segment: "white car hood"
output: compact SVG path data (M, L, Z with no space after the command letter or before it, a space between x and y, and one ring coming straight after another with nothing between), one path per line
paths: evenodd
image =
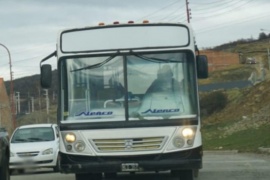
M10 143L10 148L13 153L20 152L28 152L39 151L43 151L47 149L51 148L55 149L57 147L57 143L55 141L52 141L48 142L37 142L21 143Z

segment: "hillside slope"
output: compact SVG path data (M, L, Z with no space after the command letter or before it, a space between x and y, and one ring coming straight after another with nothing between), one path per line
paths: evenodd
M236 149L242 151L249 151L256 152L261 147L270 147L270 86L270 77L268 60L267 55L267 49L270 48L269 38L264 40L245 43L235 43L217 47L218 50L222 50L228 52L236 52L241 53L241 58L253 57L257 59L257 64L240 64L226 69L213 72L207 80L200 81L200 84L205 84L209 83L233 81L239 79L246 79L247 77L256 85L243 89L222 90L222 93L226 94L228 101L225 108L207 117L202 118L203 127L202 127L204 146L205 149ZM264 78L265 80L261 82Z
M236 149L244 151L256 151L260 147L270 147L270 114L269 110L270 106L270 79L265 81L257 84L255 86L239 90L240 89L235 89L227 91L222 92L228 95L229 102L224 109L211 115L211 116L203 118L203 127L202 129L204 137L205 147L207 149Z

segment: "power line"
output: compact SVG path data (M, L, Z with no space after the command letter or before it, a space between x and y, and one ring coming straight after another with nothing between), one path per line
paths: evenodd
M217 8L215 7L221 8L225 8L221 6L225 5L229 4L229 5L236 4L243 1L244 0L231 0L229 1L219 1L219 3L217 4L208 3L204 5L197 6L197 5L191 7L197 12L198 11L208 10L207 11L210 9ZM190 5L194 5L193 3ZM232 3L233 1L234 3ZM232 4L230 4L231 2Z
M263 15L254 17L254 16L251 18L242 19L233 23L232 22L225 24L224 23L222 24L216 25L212 27L208 27L203 29L198 30L197 33L195 30L196 34L199 34L211 31L225 27L229 26L236 25L244 23L251 21L258 20L258 18L265 18L270 16L270 14L265 14Z
M52 45L56 43L46 43L48 44L44 44L39 46L31 47L32 48L28 47L30 48L24 48L17 51L11 51L11 54L14 55L24 53L27 51L33 51L35 49L39 49L41 50L39 51L44 50L44 47L50 47L48 46L53 47L51 46L55 47ZM6 56L8 55L2 54L0 54L0 58L2 56ZM41 47L43 49L40 49Z
M37 56L23 59L14 61L12 62L22 62L23 60L23 62L35 59L40 58L45 56L43 55L39 55L41 56ZM10 64L8 63L3 63L5 64L0 64L1 66L5 66ZM13 63L13 65L14 65L14 64Z
M44 55L39 55L41 56L37 56L23 59L14 61L15 62L27 61L32 60L38 58L44 57Z
M165 9L179 2L179 0L172 2L169 4L157 10L142 17L136 20L137 21L144 19L153 15L154 14L161 12L160 11Z
M223 1L217 0L218 1L211 2L207 1L209 2L198 2L200 3L196 2L191 4L199 5L203 5L212 4L216 4L217 2L217 4L221 2L224 2L224 0ZM234 1L235 0L233 0L233 1Z
M184 6L186 5L183 6L179 8L177 6L177 9L176 9L169 14L164 17L161 19L160 20L160 21L164 20L168 18L170 18L176 14L177 13L181 12L181 9L183 9L183 10L184 13L185 11L184 10L186 10L182 8L186 7ZM177 16L179 16L178 14Z
M170 21L179 20L180 23L181 21L182 19L182 22L187 21L186 15L180 15L182 16L176 15L175 16L167 20Z
M235 10L244 6L252 2L253 1L255 0L248 0L250 1L246 1L246 3L245 3L233 8L234 9L230 9L224 12L218 12L210 14L209 12L209 15L205 16L200 16L200 18L209 18L213 17L211 18L223 15ZM196 13L195 16L193 17L196 17Z

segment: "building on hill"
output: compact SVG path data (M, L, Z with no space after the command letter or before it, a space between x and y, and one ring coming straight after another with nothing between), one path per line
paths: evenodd
M223 69L230 65L239 64L239 54L237 53L232 53L220 51L206 50L202 50L201 49L200 54L205 55L208 57L208 62L209 72L221 69Z
M11 135L13 129L12 126L12 116L10 103L9 98L7 94L6 89L3 78L0 78L0 126L3 127L8 131L9 135Z

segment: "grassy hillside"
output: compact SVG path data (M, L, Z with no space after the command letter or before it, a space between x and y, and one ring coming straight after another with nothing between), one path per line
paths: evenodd
M237 149L241 151L256 151L260 147L270 147L270 111L269 113L270 105L270 80L268 79L251 87L243 89L222 90L222 92L228 97L228 101L224 109L214 113L209 116L202 118L203 124L202 130L203 134L204 146L205 149ZM206 95L201 93L201 97ZM229 74L233 74L234 70Z
M240 57L243 59L247 58L248 57L255 57L256 59L257 60L262 62L268 69L267 54L268 48L270 48L270 38L266 38L268 39L249 41L251 42L241 42L241 41L219 46L213 49L225 51L226 52L239 53Z
M221 91L227 96L228 101L224 109L202 118L203 127L202 127L204 147L206 149L236 149L242 151L248 151L257 152L259 147L270 147L270 87L269 68L267 54L267 49L270 48L270 39L266 39L261 41L256 41L245 43L234 43L230 45L217 47L221 50L228 52L241 52L242 58L251 57L255 57L257 61L256 65L239 64L239 65L229 67L223 70L212 72L207 80L200 80L201 85L202 84L231 81L247 79L251 73L255 73L259 78L261 75L261 68L264 67L266 74L266 80L248 88L242 89L236 89ZM203 96L208 94L199 93Z

